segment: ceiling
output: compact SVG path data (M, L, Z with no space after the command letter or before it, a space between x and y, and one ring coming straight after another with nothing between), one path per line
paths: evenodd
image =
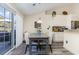
M13 6L24 15L27 16L28 15L32 15L45 11L57 8L61 6L67 6L72 4L64 3L12 3L11 5Z

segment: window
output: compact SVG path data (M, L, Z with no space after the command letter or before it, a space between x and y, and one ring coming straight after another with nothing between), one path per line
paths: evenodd
M3 16L4 18L4 8L2 7L0 7L0 17Z
M13 18L14 20L13 16L14 17L13 13L6 9L1 7L0 5L0 54L3 54L9 50L13 47L13 43L14 39L12 38L15 37L11 34L15 33L13 31Z
M4 42L4 8L0 7L0 54L5 50L4 47L5 49Z

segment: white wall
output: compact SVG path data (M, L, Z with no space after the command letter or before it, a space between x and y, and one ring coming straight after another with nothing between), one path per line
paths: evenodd
M45 13L40 13L40 14L32 16L26 17L24 20L24 31L26 31L26 30L31 33L32 32L36 32L35 28L34 27L34 21L38 21L39 19L40 17L43 23L42 26L42 30L43 32L47 32L47 29L46 28L50 25L52 25L52 19L53 19L51 15L45 15Z
M68 50L74 54L79 54L79 45L78 47L79 43L79 31L77 32L65 32L64 35L64 47ZM68 41L68 43L65 42Z
M20 45L22 43L23 39L23 18L20 17L20 15L16 14L16 47Z
M50 25L51 26L56 26L54 25L58 26L56 25L63 26L70 26L66 24L67 22L70 18L69 19L70 16L69 15L73 14L73 6L72 8L73 4L72 6L66 6L58 8L51 10L48 11L48 13L50 13L50 14L44 14L46 13L44 12L39 13L41 14L37 14L25 17L24 20L24 31L28 30L27 31L29 32L34 32L35 31L34 26L34 21L40 20L39 19L40 17L43 22L42 27L43 25L42 29L45 29L43 31L45 32L47 27ZM52 10L56 11L57 14L56 17L52 17L51 15L52 14L49 12L54 11ZM67 11L68 12L68 16L64 15L66 16L62 15L63 10L64 11ZM31 31L31 30L32 30L33 31Z
M61 15L57 15L56 18L55 16L52 22L52 25L55 26L66 26L68 29L67 24L68 16ZM55 37L54 41L59 42L59 41L63 41L64 37L64 33L62 32L55 32L54 35L55 33Z
M36 29L34 27L34 21L38 21L39 19L40 17L43 23L42 24L42 31L43 33L47 33L47 35L50 31L50 34L48 35L52 36L52 25L53 17L50 15L45 15L44 11L43 13L38 14L33 16L26 17L24 20L24 32L27 31L30 33L36 32ZM50 25L51 27L49 30L49 32L47 29ZM51 37L50 39L52 39Z
M65 26L70 29L71 25L70 27L71 23L68 22L71 20L70 15L69 17L70 13L71 15L72 13L71 9L72 10L72 6L70 9L69 5L68 7L64 8L66 7L62 7L54 10L58 11L56 12L59 14L56 15L56 17L52 17L51 14L45 14L45 12L42 12L42 13L30 16L24 18L24 22L23 27L24 25L24 31L23 29L24 33L26 31L30 32L28 33L36 32L36 29L34 27L34 21L40 20L39 19L40 17L43 23L42 26L42 32L47 33L48 33L48 29L47 31L48 26L51 26L50 30L49 31L50 33L54 33L52 31L52 26L61 26ZM58 32L60 33L55 33L55 38L56 36L55 41L63 41L64 35L62 32ZM68 14L66 17L66 15L62 15L63 10L64 12L64 10L68 11L69 14L69 15ZM61 14L59 13L58 13L59 12L61 12ZM71 11L71 12L70 12L70 11Z
M73 31L65 32L64 35L64 47L68 50L72 52L74 54L79 54L79 46L78 48L79 42L79 30L71 30ZM75 4L73 10L73 14L75 14L71 16L71 20L75 21L75 20L79 21L79 4ZM68 44L66 44L66 41L68 41ZM70 24L70 23L69 22L69 24Z

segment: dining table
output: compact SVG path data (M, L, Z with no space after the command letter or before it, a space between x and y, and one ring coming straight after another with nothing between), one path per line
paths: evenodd
M47 34L43 33L30 33L29 38L29 54L32 55L45 55L49 54L49 48L48 50L49 40L49 36Z

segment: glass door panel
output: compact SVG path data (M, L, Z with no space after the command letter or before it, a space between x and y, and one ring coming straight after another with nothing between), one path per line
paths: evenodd
M2 54L3 53L5 49L4 38L4 19L1 15L0 17L0 54Z
M11 28L12 30L11 26L10 13L8 10L5 10L5 47L6 51L10 49L11 47Z
M16 16L17 15L13 14L13 21L14 25L13 29L14 35L14 45L16 45Z
M4 17L4 8L0 6L0 16Z
M12 19L13 21L12 17L12 13L10 13L9 24L9 32L10 44L12 48L13 46L13 34L12 36L13 32L13 23Z
M0 7L0 54L3 54L9 50L13 47L15 42L14 41L16 41L16 39L15 39L16 35L15 35L16 34L15 32L16 32L15 28L14 28L15 26L14 26L14 19L16 19L14 18L14 14L10 12L9 10L6 10L5 8L2 7ZM14 35L15 35L15 36Z

